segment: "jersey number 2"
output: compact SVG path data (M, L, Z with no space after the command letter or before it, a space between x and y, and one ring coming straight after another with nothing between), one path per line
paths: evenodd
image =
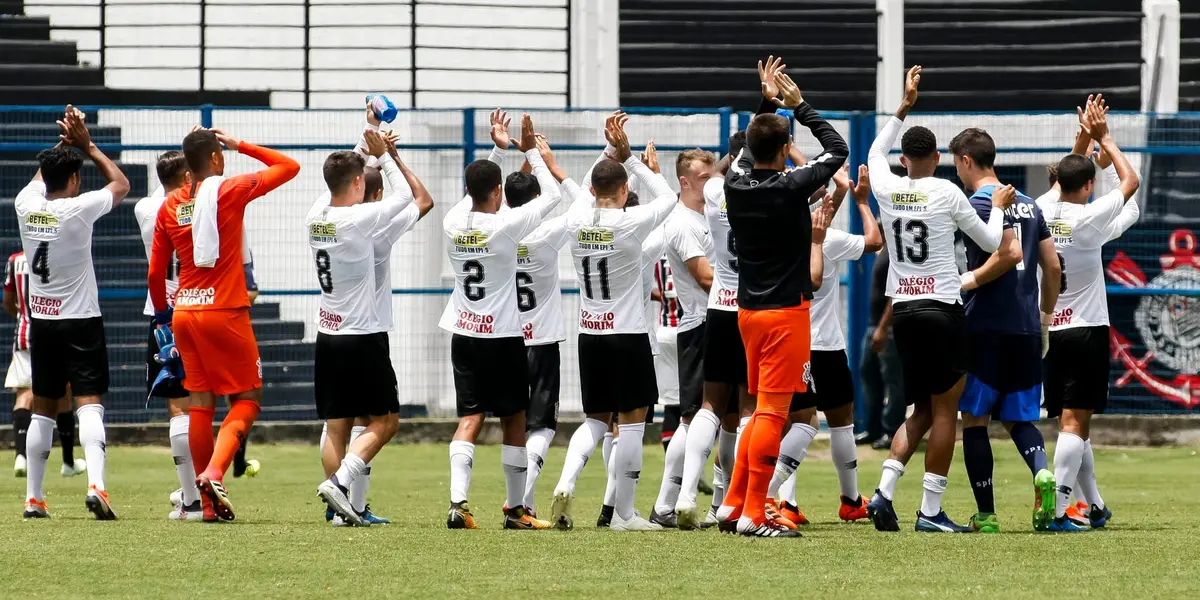
M901 263L905 262L905 257L914 264L922 264L928 259L928 227L923 221L913 220L904 225L902 218L896 218L892 224L897 262ZM913 247L904 247L902 236L902 230L913 234Z
M48 261L48 242L42 241L39 244L35 251L30 269L31 273L40 277L41 284L45 284L49 282L50 272Z
M478 261L471 260L465 262L463 266L463 272L467 275L463 280L463 290L467 299L471 301L477 301L482 300L486 294L484 287L477 285L483 282L484 278L484 266Z
M322 249L316 252L315 259L316 269L319 283L321 290L325 293L331 293L334 287L332 279L330 255L326 250Z
M601 295L602 300L611 300L609 280L608 258L601 258L597 262ZM584 293L588 299L594 299L593 288L591 278L591 264L590 257L583 257L582 262Z

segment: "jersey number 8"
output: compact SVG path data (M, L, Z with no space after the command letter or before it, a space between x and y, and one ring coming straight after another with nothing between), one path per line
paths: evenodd
M332 293L334 288L332 279L330 255L325 249L319 249L315 255L315 261L318 280L321 290L325 293Z

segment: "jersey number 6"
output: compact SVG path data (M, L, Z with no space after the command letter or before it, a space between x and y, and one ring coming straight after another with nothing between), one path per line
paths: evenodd
M537 301L536 296L531 287L533 284L533 277L529 273L519 272L516 274L518 307L520 312L527 312L537 307Z

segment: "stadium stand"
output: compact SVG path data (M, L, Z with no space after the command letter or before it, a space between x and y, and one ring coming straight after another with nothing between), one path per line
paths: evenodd
M1200 3L1190 2L1185 2L1180 4L1180 72L1179 95L1179 111L1200 111Z

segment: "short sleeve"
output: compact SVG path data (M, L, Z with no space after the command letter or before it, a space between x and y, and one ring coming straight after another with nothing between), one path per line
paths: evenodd
M1101 245L1107 241L1105 230L1110 222L1118 217L1126 201L1122 191L1118 188L1090 203L1084 207L1083 213L1075 227L1076 234L1084 243L1090 247Z
M94 222L98 219L112 210L113 206L113 195L108 189L103 188L90 192L86 193L71 200L71 204L76 208L78 214L90 222Z
M420 218L420 208L415 204L409 204L398 214L390 220L380 233L380 236L388 242L389 246L394 244L406 233L413 228Z
M720 177L711 177L705 184L703 190L704 199L707 207L718 210L725 199L724 182L724 178Z
M706 256L706 254L700 232L682 221L685 215L677 215L676 217L672 217L665 228L666 240L667 245L685 262L697 257ZM692 210L687 208L681 208L676 210Z
M862 256L865 246L865 238L860 235L853 235L838 229L829 228L826 233L826 238L822 250L826 259L839 262L857 260Z
M46 193L46 187L43 181L35 180L25 186L18 194L15 199L18 207L24 202L33 199L40 198L44 198Z

